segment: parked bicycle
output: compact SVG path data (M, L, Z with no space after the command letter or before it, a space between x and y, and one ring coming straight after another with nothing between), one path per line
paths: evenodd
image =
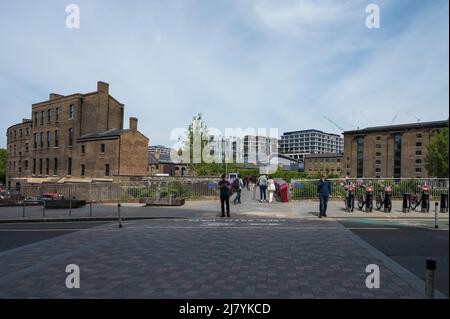
M418 207L420 206L424 208L428 212L429 212L430 206L430 197L429 186L425 184L423 185L418 187L415 194L411 196L411 209L414 210Z
M348 212L352 212L354 211L355 195L355 186L353 183L349 183L347 184L341 183L341 184L344 188L346 191L346 196L344 200L345 210Z
M391 201L392 195L392 186L388 185L384 186L383 187L383 194L378 194L376 197L376 206L378 210L380 210L384 207L388 212L391 212L392 208L392 199Z
M369 185L368 186L362 185L359 186L365 189L365 193L363 196L362 194L358 196L358 207L361 211L365 206L367 212L372 212L373 208L373 196L374 190L373 186Z

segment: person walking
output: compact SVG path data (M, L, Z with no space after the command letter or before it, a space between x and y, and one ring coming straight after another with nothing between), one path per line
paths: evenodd
M234 200L234 205L238 204L242 204L241 201L241 193L244 186L243 181L240 175L238 175L238 177L233 182L233 188L236 193L236 196Z
M261 175L258 180L258 183L260 191L260 201L261 203L267 201L266 193L267 187L267 178L265 175Z
M319 218L326 217L327 206L329 198L331 195L332 187L331 189L331 184L328 180L326 174L322 174L322 176L317 185L317 191L319 195L320 203L320 207Z
M230 217L230 198L231 186L230 182L226 179L226 175L224 173L221 177L221 181L218 183L218 187L220 191L221 211L222 212L221 217L225 217L225 207L226 205L227 216Z
M269 178L267 182L267 187L269 194L269 203L272 203L273 201L274 193L276 190L275 181L271 178Z

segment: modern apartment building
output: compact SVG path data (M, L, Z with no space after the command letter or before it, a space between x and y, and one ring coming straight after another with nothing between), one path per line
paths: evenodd
M162 145L153 145L148 147L148 152L152 154L158 153L162 155L166 155L170 156L171 152L171 148L166 147Z
M344 163L343 170L347 176L358 178L370 178L374 177L379 178L411 178L415 177L420 178L428 177L428 173L425 167L425 159L426 147L429 143L431 138L436 131L443 128L448 127L448 121L435 121L431 122L427 122L365 128L363 129L344 132Z
M8 187L20 187L20 185L50 182L89 182L97 180L111 181L118 176L146 176L148 167L147 151L148 147L148 139L137 130L137 118L130 118L130 129L124 129L124 106L109 94L109 84L102 82L97 82L97 91L84 94L78 93L66 96L51 93L48 100L33 104L31 110L31 117L7 129L7 145L8 149L6 178Z
M309 130L303 130L283 133L280 140L279 147L279 152L295 159L303 160L305 155L309 154L338 153L343 153L343 138L339 135L330 133L326 133L318 130L311 129Z

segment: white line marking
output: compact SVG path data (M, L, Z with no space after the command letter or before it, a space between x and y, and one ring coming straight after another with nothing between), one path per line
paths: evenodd
M347 229L354 230L397 230L400 228L388 227L371 227L373 228L367 227L351 227Z

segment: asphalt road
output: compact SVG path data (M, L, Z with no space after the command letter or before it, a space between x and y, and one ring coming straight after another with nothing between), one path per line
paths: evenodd
M431 258L437 260L437 289L448 296L449 292L449 240L448 223L446 228L442 228L435 230L431 226L424 223L422 227L413 221L403 222L376 220L350 219L352 220L340 220L341 223L361 238L388 256L421 279L425 279L425 269L426 259Z
M22 223L0 224L0 252L12 249L66 234L77 231L94 227L106 223L104 222L59 222L55 223Z

